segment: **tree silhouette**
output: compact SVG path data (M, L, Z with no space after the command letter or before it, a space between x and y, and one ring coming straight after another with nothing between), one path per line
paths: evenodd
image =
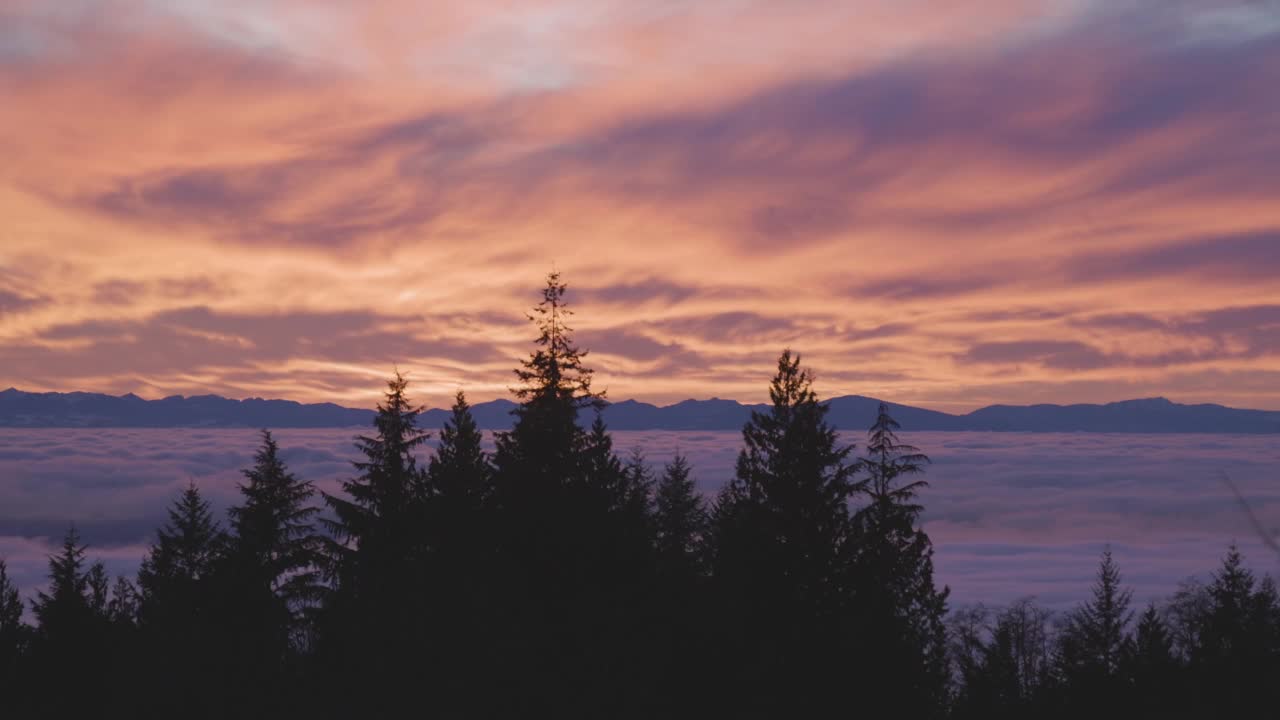
M708 513L704 499L697 491L687 458L677 452L657 482L654 501L654 519L656 531L656 549L659 573L664 578L685 579L701 575L705 567L705 550L703 544L708 532Z
M508 652L501 653L496 671L515 684L510 697L497 699L509 705L492 709L493 714L615 714L643 695L641 678L624 682L639 660L618 637L633 637L644 623L631 613L638 601L626 591L643 582L617 502L628 482L602 420L588 434L579 423L579 411L604 407L603 394L591 389L592 371L583 364L587 353L576 345L567 320L572 315L565 302L566 285L552 272L529 319L538 327L534 350L515 371L518 384L513 390L518 401L511 430L496 434L493 516L497 527L497 596L513 599L494 614Z
M961 661L960 685L952 705L952 716L958 718L1007 720L1043 716L1053 707L1046 692L1050 685L1052 639L1048 626L1050 612L1036 605L1031 598L1022 598L998 613L988 641L983 640L986 630L985 613L963 621L969 624L960 640L969 658Z
M492 496L492 465L482 446L482 437L463 393L458 391L448 419L439 434L439 444L428 465L425 531L433 552L431 565L432 589L422 610L436 619L432 635L433 649L424 656L425 671L438 680L436 692L439 705L446 716L462 716L475 709L475 698L484 691L486 681L491 679L487 659L497 643L488 620L494 612L493 533L489 509Z
M654 694L663 717L686 717L702 712L707 705L691 701L706 692L701 679L707 645L715 640L707 631L711 611L706 601L707 559L706 543L709 533L709 516L704 499L697 491L687 459L678 452L665 467L656 484L653 515L656 574L655 610L656 620L651 638L654 648Z
M429 434L417 427L421 409L408 401L406 377L396 371L374 418L375 435L357 437L356 447L365 459L353 463L358 475L341 483L346 497L324 493L323 497L335 517L321 520L333 536L327 543L326 567L335 587L325 606L329 645L324 658L334 681L369 688L363 697L344 697L337 710L355 702L361 713L388 714L411 695L417 664L416 659L425 641L428 619L415 606L426 594L424 570L427 550L425 526L426 473L418 467L415 451L429 439Z
M157 716L180 712L193 713L196 706L208 708L208 702L200 703L198 699L206 694L210 678L220 678L226 671L229 656L217 617L219 589L214 585L212 576L226 546L226 538L213 517L210 506L194 483L190 483L168 509L168 522L156 531L156 539L139 568L137 613L141 636L140 660L146 674L155 679L154 687L140 699L146 714Z
M271 622L258 627L259 633L276 635L275 648L277 652L305 646L307 613L320 600L321 590L317 569L319 542L312 523L318 509L308 503L316 493L311 483L297 478L280 459L278 444L268 430L261 430L262 442L254 457L254 466L242 471L247 482L238 485L244 502L228 509L232 533L228 555L240 582L254 595L269 601L263 610L274 617Z
M84 570L86 547L81 542L78 532L73 526L65 536L60 552L49 558L48 588L39 592L31 607L38 623L33 655L36 677L34 696L43 715L54 717L69 717L88 712L109 693L106 671L109 667L108 621L104 611L109 599L105 572L99 562ZM69 685L78 689L75 693L58 692Z
M1280 699L1274 679L1280 671L1280 608L1272 583L1267 583L1258 590L1255 575L1245 567L1238 547L1233 543L1229 548L1221 566L1206 589L1208 604L1199 620L1198 643L1191 649L1190 670L1196 682L1195 697L1198 705L1207 712L1210 707L1234 716L1241 716L1251 708L1277 707Z
M20 680L19 671L28 641L30 630L23 621L23 604L16 585L9 575L7 565L4 559L0 559L0 688L13 688L16 693Z
M933 581L932 542L918 523L922 507L916 497L927 481L906 479L921 474L929 458L913 446L900 442L895 432L901 426L890 416L887 404L880 402L877 419L868 432L867 454L858 463L868 476L857 488L868 497L868 504L854 513L853 536L861 641L870 650L859 656L872 691L901 699L898 703L914 717L934 716L945 706L948 682L945 619L948 588L938 589Z
M848 550L849 520L847 505L855 489L854 466L846 461L853 448L838 444L836 432L826 421L827 407L818 401L810 372L801 368L799 356L784 350L770 385L771 408L753 413L743 429L744 447L738 457L735 475L718 495L713 521L714 573L717 606L722 608L719 667L743 692L731 699L733 712L770 716L786 712L825 712L841 701L853 670L848 663L847 623L853 611Z
M1183 706L1180 700L1182 669L1174 654L1172 636L1154 603L1147 607L1138 620L1132 641L1126 644L1122 665L1123 676L1130 684L1133 694L1131 712L1138 717L1176 717Z
M1126 683L1120 672L1128 640L1126 630L1134 615L1129 609L1132 592L1121 587L1121 577L1109 547L1103 551L1091 599L1068 615L1059 642L1059 671L1068 687L1073 712L1082 713L1101 712L1110 708L1123 707L1128 703Z
M318 571L320 539L313 530L313 516L319 511L308 503L315 493L313 486L290 472L279 455L279 445L269 431L263 429L252 467L242 470L245 481L237 485L243 502L228 509L230 532L224 561L218 569L219 613L227 652L228 684L227 703L234 708L251 708L260 712L281 712L287 702L286 671L297 665L296 656L308 649L312 635L311 618L323 593Z

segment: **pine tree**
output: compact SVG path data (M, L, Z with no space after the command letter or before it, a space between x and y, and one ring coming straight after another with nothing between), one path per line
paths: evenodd
M666 467L656 486L655 499L656 550L660 574L665 577L684 578L700 575L704 569L705 554L703 544L708 531L708 514L703 497L697 491L686 457L678 453Z
M410 697L421 669L421 650L426 644L428 619L419 608L427 594L428 536L425 526L427 483L424 471L417 464L416 452L430 437L417 426L421 409L408 401L406 378L397 371L390 381L374 420L376 435L357 437L356 446L365 459L353 463L358 475L341 483L346 497L322 495L335 517L321 520L333 537L326 542L325 567L335 587L325 603L321 652L333 682L366 687L365 695L344 697L337 710L379 715L388 714Z
M217 602L216 615L225 657L220 660L227 689L219 698L226 714L283 712L290 701L287 677L310 646L312 619L322 592L318 570L320 538L313 529L313 517L319 510L308 503L315 493L314 487L291 472L281 458L278 444L270 432L262 429L253 465L241 471L245 481L237 485L243 501L228 509L230 531L224 558L216 569Z
M653 519L656 599L653 605L657 617L649 639L655 649L653 690L659 711L655 715L666 717L683 717L703 708L691 706L688 699L706 693L701 686L707 645L715 640L707 634L711 611L706 602L706 544L709 519L704 499L697 491L687 459L678 452L666 466L655 486Z
M492 671L489 658L497 641L492 630L492 617L501 610L495 599L493 526L489 512L492 496L492 466L482 446L483 438L463 393L459 391L439 437L438 446L428 465L425 530L430 535L432 588L422 611L436 618L431 650L424 654L428 674L438 679L437 704L444 716L464 716L474 708Z
M179 713L191 714L193 702L207 693L209 680L225 675L227 651L224 645L226 639L216 616L220 591L212 578L226 545L225 536L213 517L210 506L194 483L190 483L168 510L168 521L156 532L156 539L139 568L137 613L140 632L142 672L153 679L151 691L140 697L145 713L159 717ZM213 711L207 701L200 705Z
M1172 635L1153 602L1145 610L1139 618L1131 641L1125 645L1122 664L1122 675L1132 689L1133 696L1132 713L1138 717L1167 717L1176 716L1181 706L1180 668L1174 654Z
M201 495L193 481L168 510L168 522L157 531L157 538L141 565L138 578L141 597L140 611L145 621L155 620L158 614L176 618L189 617L204 592L196 586L208 577L225 545L225 537L213 518L209 504Z
M1280 700L1280 692L1274 680L1280 669L1277 657L1280 652L1275 621L1280 612L1271 583L1259 588L1253 573L1245 567L1238 546L1231 544L1220 568L1207 588L1208 606L1200 622L1197 645L1192 652L1190 670L1197 681L1199 698L1205 709L1213 707L1226 714L1241 715L1249 708L1276 707Z
M643 582L642 568L637 567L628 523L620 521L620 500L629 484L602 420L589 432L578 423L581 410L604 408L604 395L592 389L592 371L583 363L588 353L577 346L567 321L572 315L565 302L567 286L552 272L529 319L538 327L534 350L516 371L514 423L510 431L496 434L493 516L497 525L498 596L513 598L499 615L507 647L503 676L517 683L505 706L493 708L490 714L612 715L629 706L644 681L632 674L640 658L629 656L619 633L632 634L645 623L630 614L640 601L627 591Z
M1127 704L1126 687L1120 673L1127 640L1126 630L1134 615L1129 609L1132 591L1121 588L1121 577L1109 547L1103 552L1091 598L1067 617L1061 641L1059 669L1076 712L1097 712Z
M91 574L83 570L86 546L81 544L78 532L72 527L64 538L61 552L49 558L49 588L37 592L37 598L32 604L42 641L59 650L64 650L74 646L78 636L92 635L95 616L94 600L90 584Z
M228 555L238 581L247 592L266 601L265 612L274 619L263 618L256 631L278 636L277 650L283 652L291 645L298 647L305 637L306 615L319 599L321 592L317 568L319 539L314 530L313 518L319 509L308 503L316 492L311 483L300 479L290 471L280 457L278 444L268 430L261 430L261 446L255 453L253 467L241 471L247 482L238 485L244 503L228 509L232 533Z
M801 368L799 356L784 350L770 385L771 409L753 413L743 429L744 446L738 457L736 473L718 496L713 519L713 569L718 606L722 607L720 669L745 689L733 711L767 714L828 711L838 700L853 673L844 654L847 644L846 625L852 609L847 543L849 528L847 504L854 491L854 466L846 461L853 448L838 444L836 432L826 421L827 407L818 401L810 372Z
M554 503L567 486L583 482L582 456L587 439L577 421L579 410L590 407L598 410L604 407L604 394L593 391L591 385L593 371L582 363L588 353L576 346L567 320L573 314L565 302L566 285L557 273L551 273L542 292L542 300L527 318L538 326L537 349L514 371L519 384L512 391L520 402L513 412L515 420L512 430L496 434L495 460L500 505L519 511L545 501Z
M38 591L32 606L38 624L32 660L35 673L35 696L42 712L51 717L72 717L87 713L108 693L109 650L108 625L105 609L109 596L101 563L96 563L88 570L84 570L86 546L81 544L78 532L73 526L66 535L60 552L49 558L49 581L47 590ZM67 687L77 688L75 693L64 692Z
M482 447L483 437L475 421L463 392L458 390L450 415L440 432L440 439L436 452L428 462L428 494L434 506L439 508L435 522L445 522L451 517L472 514L488 501L491 490L492 468L487 454Z
M18 671L26 649L30 629L23 622L23 604L16 585L9 575L7 565L4 559L0 559L0 688L12 688L13 692L18 692L19 684Z
M858 464L869 476L857 487L869 500L855 515L852 547L858 579L858 600L863 648L873 648L860 657L870 684L877 692L898 696L911 705L908 714L920 717L936 715L945 704L947 693L946 635L945 622L948 588L937 589L933 581L932 542L918 523L922 507L917 500L918 492L928 486L925 480L905 480L920 474L931 460L916 447L900 442L895 432L901 426L890 416L887 404L880 403L877 418L868 433L867 455Z
M376 436L358 436L356 446L365 459L354 463L358 475L341 483L347 498L324 494L324 499L337 518L325 522L337 540L329 546L336 576L356 590L379 593L386 589L377 586L390 582L399 572L398 566L419 548L414 527L426 489L425 474L418 468L415 451L431 437L417 425L421 409L410 402L406 394L408 380L397 371L390 381L383 402L378 405L375 420Z

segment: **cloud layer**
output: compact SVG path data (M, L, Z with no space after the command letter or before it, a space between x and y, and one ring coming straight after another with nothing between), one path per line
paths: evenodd
M1280 455L1274 443L1262 436L1130 435L987 433L914 433L909 438L930 454L925 524L935 544L938 580L953 587L953 604L1001 603L1032 593L1052 607L1066 608L1086 595L1102 548L1110 544L1138 603L1163 598L1186 576L1213 571L1229 542L1238 540L1259 572L1275 572L1279 559L1263 547L1220 473L1226 472L1267 527L1280 525L1280 491L1275 474ZM28 591L42 584L48 556L72 521L113 571L132 574L170 503L188 482L196 481L220 514L236 499L239 470L251 463L256 440L252 431L234 430L0 430L0 557L6 557L19 583ZM700 489L712 495L731 474L742 438L734 432L635 431L614 433L621 453L639 447L656 466L678 450L690 457ZM282 430L276 434L289 467L327 492L336 492L356 455L350 430Z
M483 0L459 9L404 0L345 3L92 0L54 11L48 3L20 0L0 7L0 96L0 156L0 386L164 394L211 392L370 404L393 363L409 371L438 406L460 385L482 400L502 395L531 337L522 315L547 269L564 270L579 308L577 324L612 395L662 402L711 394L760 401L772 356L787 343L807 353L831 395L858 393L957 411L995 402L1096 401L1148 395L1280 409L1280 208L1273 189L1280 185L1279 9L1274 2L1006 0L961 9L945 2L609 2Z

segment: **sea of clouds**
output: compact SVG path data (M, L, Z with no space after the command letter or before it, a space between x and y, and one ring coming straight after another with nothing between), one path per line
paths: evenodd
M1280 571L1280 557L1266 548L1231 489L1236 486L1266 529L1280 525L1280 438L1271 436L921 432L903 436L931 455L924 523L935 544L937 578L952 587L952 605L980 602L997 605L1031 594L1050 607L1065 609L1086 597L1101 550L1109 543L1137 602L1163 599L1187 576L1205 577L1216 567L1228 543L1237 541L1258 573ZM187 429L0 429L0 553L27 596L43 583L48 557L72 522L90 545L89 558L102 560L111 572L132 575L174 496L194 480L221 515L236 498L241 469L249 465L258 442L255 431ZM741 439L737 432L626 431L613 433L621 453L640 447L656 467L678 450L690 458L700 488L710 495L731 475ZM351 440L361 429L283 430L276 433L289 467L322 490L335 493L357 455Z

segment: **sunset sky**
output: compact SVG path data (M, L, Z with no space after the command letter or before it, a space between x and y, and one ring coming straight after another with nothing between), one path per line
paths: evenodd
M395 364L411 374L419 400L438 407L459 387L479 401L503 395L534 334L523 315L553 267L569 282L578 336L610 397L662 402L717 396L760 402L778 350L791 345L815 370L822 395L860 394L957 412L992 403L1092 402L1161 395L1177 400L1280 410L1280 3L1269 0L993 0L977 3L876 0L472 0L465 2L262 0L0 0L0 388L275 397L368 406Z

